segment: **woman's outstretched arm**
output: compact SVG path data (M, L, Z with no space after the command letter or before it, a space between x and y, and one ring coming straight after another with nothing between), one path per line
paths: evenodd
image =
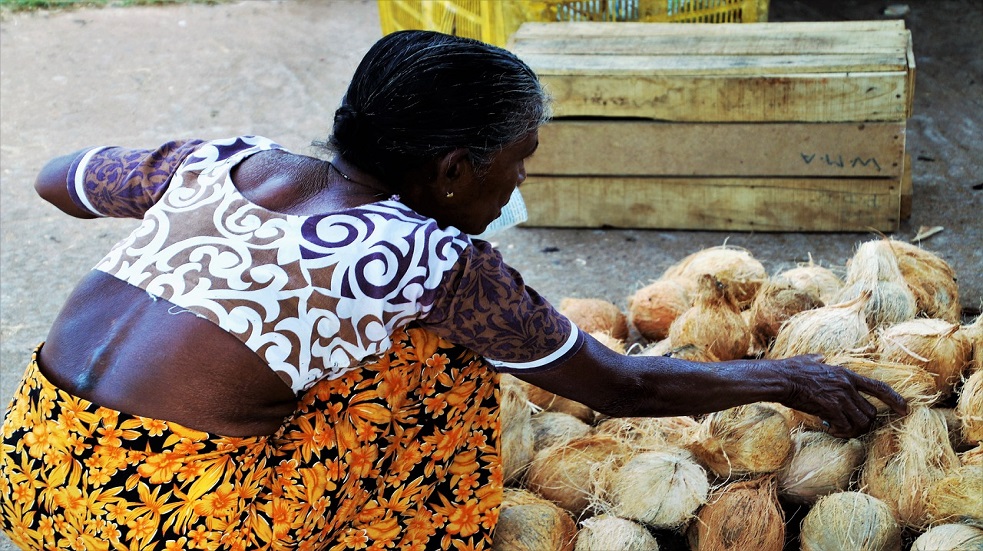
M96 218L97 216L77 205L71 198L67 179L73 165L81 155L85 153L88 149L83 149L70 154L54 158L43 167L37 177L34 186L37 193L44 199L66 213L74 217L87 219Z

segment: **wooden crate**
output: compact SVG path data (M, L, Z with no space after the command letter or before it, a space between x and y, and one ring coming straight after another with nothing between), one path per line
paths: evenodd
M540 150L527 164L528 178L522 190L531 216L527 225L785 231L896 231L906 194L905 127L911 108L914 66L909 32L897 21L833 23L765 23L746 25L574 24L524 24L513 38L512 49L535 69L554 97L555 120L541 130Z

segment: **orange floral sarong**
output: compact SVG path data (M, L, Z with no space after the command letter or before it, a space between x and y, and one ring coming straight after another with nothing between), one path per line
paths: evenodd
M273 436L238 438L215 436L170 422L125 414L82 400L55 387L39 372L36 353L4 419L0 455L0 527L24 549L331 549L487 549L497 520L503 481L499 456L498 377L480 357L416 327L393 335L393 346L383 358L334 380L320 382L303 396L296 411Z

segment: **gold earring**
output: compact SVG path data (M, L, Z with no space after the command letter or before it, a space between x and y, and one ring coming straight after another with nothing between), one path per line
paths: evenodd
M454 192L450 191L449 190L446 194L446 197L449 198L453 198L454 196Z

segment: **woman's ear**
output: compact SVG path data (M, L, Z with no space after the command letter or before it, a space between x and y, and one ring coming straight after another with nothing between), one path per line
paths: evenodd
M464 148L457 148L447 153L438 159L438 170L436 182L437 192L448 198L452 198L455 192L470 184L474 176L474 172L468 149Z

